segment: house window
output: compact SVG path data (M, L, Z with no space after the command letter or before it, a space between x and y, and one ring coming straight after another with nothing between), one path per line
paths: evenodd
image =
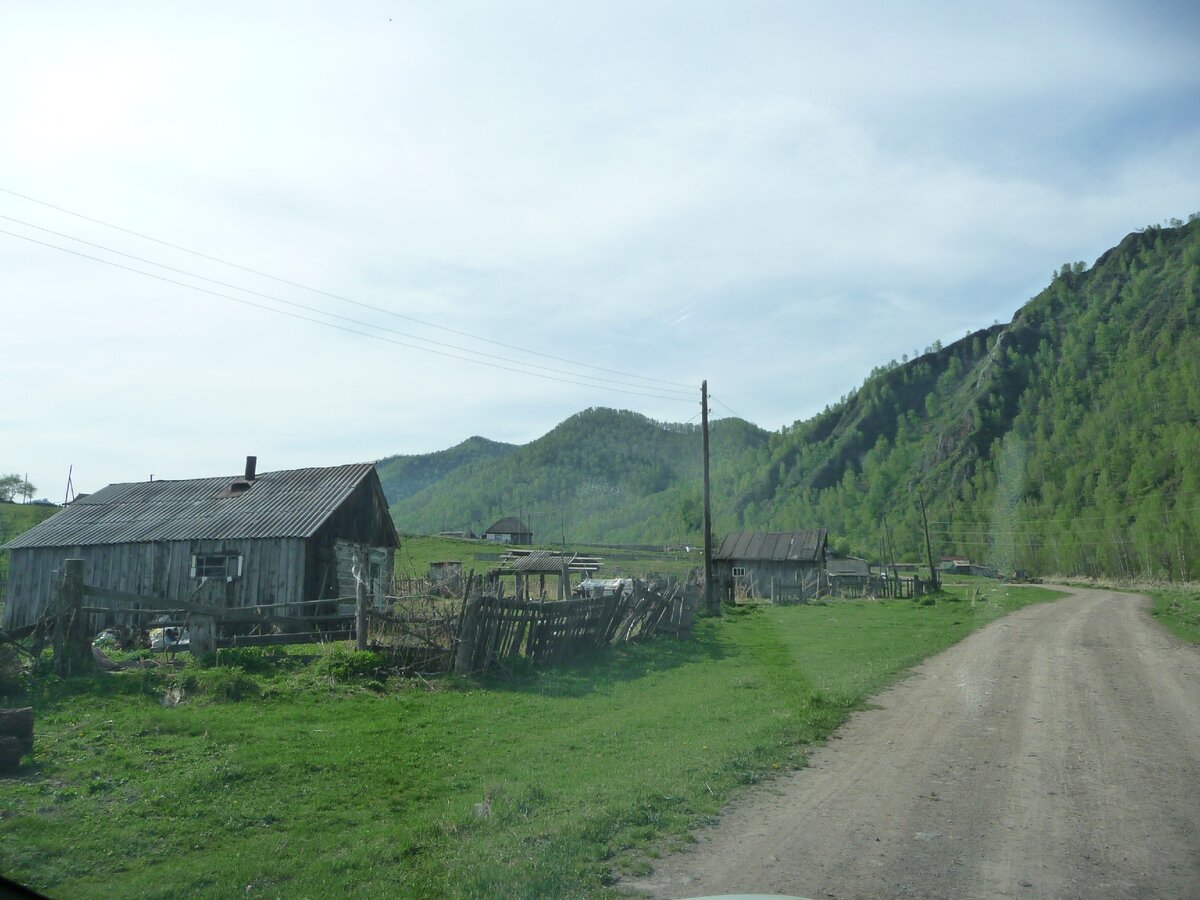
M192 557L192 577L199 578L233 580L242 574L242 557L237 554L199 554Z
M742 566L732 566L732 575L735 577L745 577L747 573L746 572L746 567Z

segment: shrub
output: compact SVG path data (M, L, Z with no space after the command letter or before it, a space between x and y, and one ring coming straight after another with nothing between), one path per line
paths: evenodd
M256 647L232 647L217 650L217 660L219 665L229 667L239 667L248 673L271 673L284 662L284 655L280 650Z
M369 651L350 650L340 645L335 645L332 649L315 662L314 669L317 674L341 682L351 681L360 678L375 677L383 665L383 661L379 654Z

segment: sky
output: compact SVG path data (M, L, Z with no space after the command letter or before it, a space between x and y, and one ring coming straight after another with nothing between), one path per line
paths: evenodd
M700 382L707 378L715 417L736 415L773 430L811 416L861 383L873 367L1008 319L1066 262L1091 262L1131 231L1200 211L1200 9L1191 3L958 3L658 2L534 3L72 2L7 0L0 8L0 372L8 393L0 419L0 473L28 474L39 495L62 501L69 469L77 492L114 482L234 474L253 453L260 471L348 463L449 448L472 435L525 444L587 407L629 408L661 421L697 421Z

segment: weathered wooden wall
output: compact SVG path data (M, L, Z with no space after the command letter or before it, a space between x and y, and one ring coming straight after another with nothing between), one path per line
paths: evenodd
M305 541L293 538L214 540L94 545L75 547L20 548L11 551L8 592L4 621L6 629L34 623L52 603L56 588L53 572L61 570L64 557L83 558L85 584L167 599L184 599L192 595L200 582L190 574L193 554L237 553L242 556L242 575L228 582L210 582L205 589L204 601L231 608L304 599Z
M751 597L768 598L772 597L772 585L803 592L805 597L816 597L823 586L823 566L819 563L755 560L731 562L721 560L714 563L715 578L727 595L739 588ZM732 569L735 565L746 569L746 575L733 576Z

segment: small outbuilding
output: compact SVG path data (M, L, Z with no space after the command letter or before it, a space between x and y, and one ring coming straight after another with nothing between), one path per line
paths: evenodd
M257 474L255 457L248 457L243 475L116 484L77 499L60 512L1 547L11 552L4 626L11 629L36 622L53 603L56 587L55 570L61 570L64 558L83 558L83 584L163 600L191 598L229 608L355 596L357 556L366 551L371 589L380 601L390 582L398 536L374 465L368 463Z
M713 557L714 580L729 601L737 594L754 598L770 598L777 601L815 597L824 583L827 537L826 528L788 532L743 532L728 534Z
M483 536L485 540L501 543L520 545L528 545L533 543L533 534L530 528L517 517L506 517L499 520L486 530Z
M826 577L830 594L842 597L865 597L872 589L870 564L864 559L853 557L829 557L826 561Z

